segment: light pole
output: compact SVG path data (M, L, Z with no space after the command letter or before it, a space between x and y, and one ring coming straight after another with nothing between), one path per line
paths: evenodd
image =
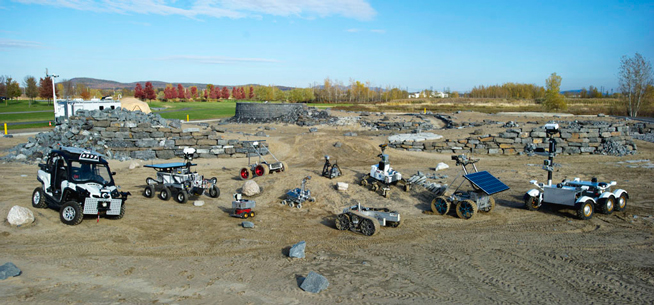
M50 77L52 82L53 94L53 102L56 106L56 95L55 86L55 82L54 78L60 77L57 75L48 75L46 72L46 77Z

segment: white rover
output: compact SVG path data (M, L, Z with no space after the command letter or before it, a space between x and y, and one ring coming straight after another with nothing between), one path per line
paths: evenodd
M611 187L616 185L615 180L609 183L603 182L598 182L595 177L590 181L583 181L578 178L571 180L564 180L560 183L556 184L552 184L552 174L554 165L553 158L556 153L556 142L552 136L559 132L559 125L555 123L550 123L545 125L545 129L549 139L549 152L539 151L535 152L549 157L544 162L543 169L548 172L548 180L547 184L539 183L535 180L529 182L535 185L538 189L531 189L524 196L524 201L525 205L528 210L537 210L541 207L543 203L547 203L573 207L577 212L577 216L584 221L592 218L596 207L604 214L611 214L614 210L623 211L626 207L629 196L627 192L621 188L611 192Z
M383 153L388 144L381 144L380 147L383 152L377 156L381 159L379 163L371 166L370 173L360 181L360 185L365 186L369 185L371 190L376 191L381 191L381 193L384 197L388 197L390 194L390 185L400 183L404 185L404 190L409 192L410 186L402 177L401 173L391 168L388 155Z
M335 223L336 228L340 230L351 230L356 232L360 232L366 236L370 236L378 233L380 226L398 227L403 223L399 213L396 211L391 211L386 208L371 208L361 207L360 203L356 203L358 204L350 207L344 208L343 213L338 215L336 218Z
M76 225L82 222L84 215L105 215L109 218L120 219L125 215L125 202L130 192L119 192L117 187L114 183L113 177L114 173L110 171L107 161L98 153L73 147L62 147L58 149L53 149L45 159L45 163L39 164L39 169L37 173L37 180L42 183L42 187L38 187L33 191L32 204L34 208L44 208L51 206L60 211L60 220L67 225Z

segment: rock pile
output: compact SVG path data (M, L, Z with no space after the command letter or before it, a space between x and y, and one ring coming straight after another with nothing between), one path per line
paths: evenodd
M450 139L433 141L414 141L392 142L388 145L393 148L415 151L463 153L472 151L479 154L504 154L509 155L533 151L537 148L548 149L548 140L545 130L541 127L530 130L525 130L518 128L511 128L499 134L492 134L474 135L464 139L454 140ZM637 147L629 134L629 127L622 123L594 122L575 122L567 122L568 127L561 124L560 134L555 135L557 146L557 153L570 154L600 154L617 155L636 154Z
M169 159L183 156L183 147L193 147L197 149L195 157L208 158L216 158L245 157L256 153L236 139L226 139L220 134L224 131L215 127L187 128L182 130L180 121L163 119L157 114L145 114L139 111L129 111L120 109L108 110L79 111L65 123L56 127L52 131L40 133L29 138L27 143L20 144L9 150L9 154L2 159L10 161L37 161L44 157L52 148L57 148L61 146L69 146L89 149L100 153L111 159L127 160L131 158L145 160L156 159ZM267 149L260 148L260 154L268 154Z
M331 116L329 110L320 110L315 107L307 107L306 104L289 104L267 103L237 103L235 116L229 119L228 122L243 123L287 123L296 124L300 126L312 126L322 124L331 124L336 122L337 118Z

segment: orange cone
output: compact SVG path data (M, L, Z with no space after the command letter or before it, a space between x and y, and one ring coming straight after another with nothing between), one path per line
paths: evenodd
M53 126L51 124L51 121L49 121L49 126Z

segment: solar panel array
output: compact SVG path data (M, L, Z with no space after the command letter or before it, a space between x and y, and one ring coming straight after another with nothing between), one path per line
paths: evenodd
M504 191L509 189L509 187L498 179L486 171L477 172L465 175L463 176L476 186L487 194L490 195Z

